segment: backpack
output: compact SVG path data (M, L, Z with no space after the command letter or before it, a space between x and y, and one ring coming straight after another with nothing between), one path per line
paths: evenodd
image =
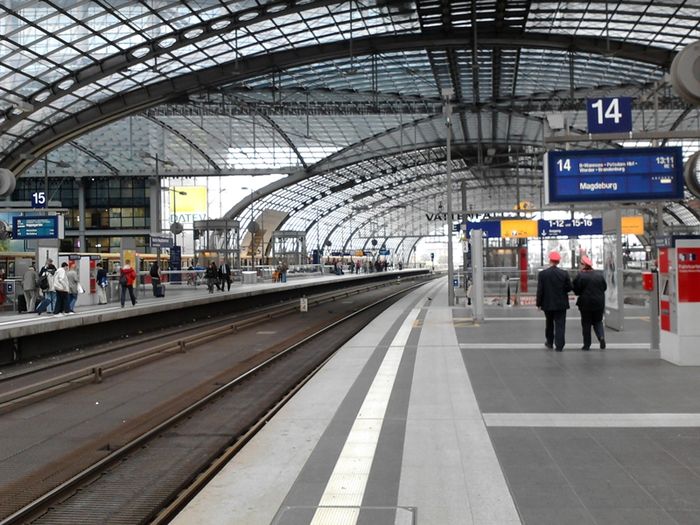
M128 281L127 278L126 274L122 273L121 272L119 279L119 284L122 286L127 286Z
M48 277L46 273L45 273L40 277L39 282L39 286L41 290L45 291L49 289L49 282Z

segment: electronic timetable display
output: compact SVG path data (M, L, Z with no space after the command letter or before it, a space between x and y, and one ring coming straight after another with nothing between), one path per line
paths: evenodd
M61 231L63 216L60 217L61 223L58 216L13 216L13 239L41 239L62 238Z
M552 151L545 153L544 162L545 190L547 203L603 201L626 201L679 200L683 198L684 189L682 147L666 147L664 148L626 148L615 150Z

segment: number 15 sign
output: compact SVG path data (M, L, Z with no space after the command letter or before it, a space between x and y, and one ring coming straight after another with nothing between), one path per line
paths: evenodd
M632 118L631 114L632 100L630 97L616 97L610 98L587 99L587 110L588 132L591 134L628 132L632 130Z

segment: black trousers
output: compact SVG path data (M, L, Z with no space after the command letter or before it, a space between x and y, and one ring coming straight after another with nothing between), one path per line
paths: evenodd
M591 329L592 327L599 342L605 338L603 320L604 310L600 310L580 310L583 341L583 346L589 348L591 344Z
M556 310L554 311L545 311L546 324L545 331L545 336L547 345L553 346L557 349L563 349L565 342L566 310Z
M58 291L57 289L57 299L56 304L53 311L54 314L65 313L70 312L70 297L68 292Z
M136 305L136 300L133 289L133 286L123 286L122 284L120 294L120 298L121 306L124 306L126 297L126 296L127 289L132 303L132 305Z

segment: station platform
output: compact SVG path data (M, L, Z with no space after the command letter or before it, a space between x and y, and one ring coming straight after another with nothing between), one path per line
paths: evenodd
M327 274L296 278L285 283L266 282L251 284L232 283L230 291L209 293L206 286L195 287L172 285L167 285L165 298L153 297L151 285L140 286L136 305L132 306L127 293L125 308L113 301L105 305L77 305L75 315L62 315L6 312L0 316L0 364L13 362L21 352L23 358L40 355L48 348L63 345L59 350L65 349L78 342L86 344L102 340L107 336L120 337L139 330L144 326L151 328L165 327L196 318L211 316L212 309L221 314L240 310L243 300L265 304L304 294L322 293L342 281L348 286L374 280L388 280L420 274L428 274L427 270L405 270L360 274L331 275ZM50 339L58 333L65 337Z
M544 316L533 307L487 308L485 322L473 323L469 307L447 307L447 283L442 278L419 288L388 309L345 345L175 519L173 524L323 525L580 524L700 524L700 405L698 369L669 364L648 348L649 321L645 308L627 307L623 332L606 331L607 349L583 352L578 310L568 311L567 344L562 353L544 349Z

